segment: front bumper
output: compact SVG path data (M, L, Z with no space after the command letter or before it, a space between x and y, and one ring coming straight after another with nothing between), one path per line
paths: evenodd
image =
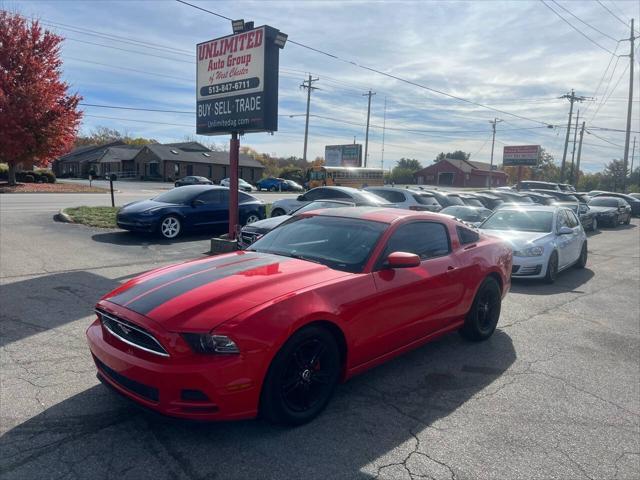
M166 358L144 352L121 342L105 330L97 318L89 327L86 333L89 346L101 380L122 395L143 406L168 416L198 420L232 420L256 417L258 409L260 385L252 376L250 368L240 355L185 355Z
M534 257L524 257L514 256L511 276L514 278L543 278L546 274L546 269L548 260L546 255Z
M158 228L158 221L150 219L148 220L137 219L121 217L117 217L116 222L118 227L125 230L145 232L149 232L150 233L156 231Z

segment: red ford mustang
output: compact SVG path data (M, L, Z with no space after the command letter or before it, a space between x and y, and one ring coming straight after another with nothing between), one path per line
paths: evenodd
M485 340L493 334L499 318L501 301L510 287L511 249L496 238L486 237L448 217L437 214L365 207L314 211L296 216L254 243L249 250L166 267L138 276L107 295L96 305L97 318L86 332L100 380L132 400L165 414L194 419L235 419L255 417L259 413L274 422L298 424L311 420L326 406L337 383L455 329L470 340Z

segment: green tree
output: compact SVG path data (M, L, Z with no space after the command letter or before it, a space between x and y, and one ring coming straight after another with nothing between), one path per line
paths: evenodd
M443 160L447 159L468 160L471 154L460 150L446 153L443 152L439 153L433 163L437 163Z
M624 161L620 159L614 159L606 165L603 174L603 180L610 190L615 191L618 189L622 188L624 178L629 175L628 169L625 169Z

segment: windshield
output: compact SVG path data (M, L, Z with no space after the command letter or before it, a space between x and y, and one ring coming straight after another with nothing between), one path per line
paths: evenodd
M322 264L334 269L355 273L361 272L380 236L387 229L387 224L351 218L334 217L317 215L308 217L302 216L294 217L267 234L251 246L250 250L306 260Z
M466 205L480 207L484 207L484 205L478 200L474 198L466 197L462 197L463 201Z
M456 195L448 195L447 197L451 204L456 205L464 205L464 203L460 197Z
M423 205L440 206L439 202L433 196L426 194L413 193L413 197L418 203Z
M597 206L614 207L618 208L618 200L614 198L593 198L589 203L589 205Z
M328 208L334 208L356 206L352 203L347 203L331 201L315 201L301 207L293 212L291 212L296 214L303 213L309 211Z
M498 210L483 223L479 228L493 230L509 230L531 232L539 232L544 233L552 231L553 216L553 212L547 211L533 211L511 210Z
M463 207L450 206L443 209L439 213L453 216L461 220L468 222L479 222L485 219L491 212L491 211L483 208L479 209Z
M189 187L179 187L166 192L161 194L153 199L154 201L173 204L185 204L192 200L195 194L203 192L205 190L198 190L195 192Z
M358 194L365 201L370 203L371 204L384 205L388 204L388 201L381 197L370 192L364 191L359 191Z

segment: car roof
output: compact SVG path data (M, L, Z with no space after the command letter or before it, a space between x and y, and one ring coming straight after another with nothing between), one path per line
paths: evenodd
M539 211L543 211L554 212L560 209L566 209L568 208L560 205L551 205L547 206L531 204L505 204L500 207L500 211L507 210L516 210Z
M317 216L327 216L349 218L359 219L390 224L403 219L410 218L427 220L440 221L445 217L439 214L421 211L421 212L395 208L375 207L344 207L329 209L323 209L306 212L302 215Z

